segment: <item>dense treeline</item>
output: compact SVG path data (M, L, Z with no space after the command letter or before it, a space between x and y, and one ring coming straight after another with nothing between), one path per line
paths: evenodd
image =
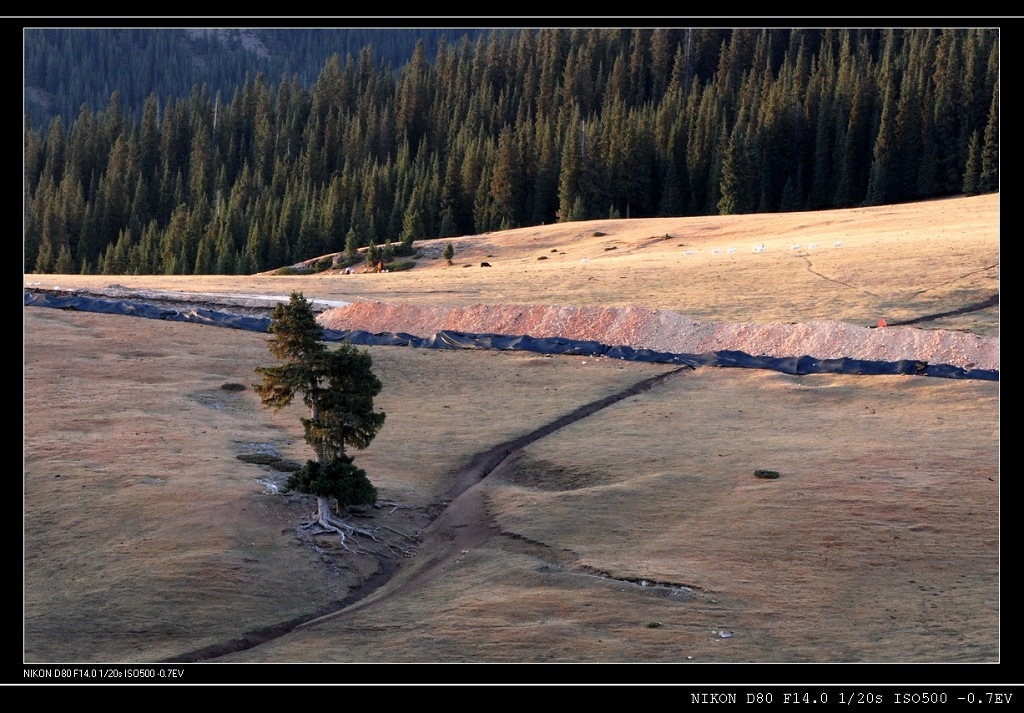
M45 127L56 116L75 118L83 103L95 110L106 106L114 89L118 90L125 109L140 114L145 101L151 93L161 97L187 97L192 86L206 84L214 94L219 91L228 96L244 81L246 74L273 77L294 74L305 87L315 80L326 60L334 54L357 56L362 48L372 44L375 58L382 64L395 68L405 64L419 40L432 55L443 36L450 41L466 36L472 39L486 31L471 29L418 28L414 29L320 28L182 29L110 28L26 28L24 32L25 111L32 125Z
M147 97L139 115L125 109L117 91L100 112L84 107L68 127L56 117L45 131L26 130L25 269L38 272L205 274L258 272L338 250L354 254L358 247L577 219L804 210L895 202L956 193L998 189L998 32L984 29L851 30L658 29L547 29L493 34L439 46L431 58L421 43L398 72L375 61L371 49L329 59L308 89L294 73L272 83L261 73L249 77L228 97L195 85L185 99Z

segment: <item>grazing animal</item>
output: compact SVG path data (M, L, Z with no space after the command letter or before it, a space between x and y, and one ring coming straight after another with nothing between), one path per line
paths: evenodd
M480 265L480 267L491 267L490 263L486 262L481 262Z

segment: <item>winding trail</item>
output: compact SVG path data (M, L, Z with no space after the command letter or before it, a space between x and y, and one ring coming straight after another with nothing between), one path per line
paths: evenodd
M498 444L473 456L465 467L456 473L452 486L441 497L441 511L424 530L421 542L417 545L415 558L401 561L381 559L379 572L352 590L344 600L310 614L250 631L237 638L165 659L157 663L186 663L210 661L235 652L251 649L296 630L323 622L410 592L435 578L461 554L499 533L486 512L482 481L491 474L513 466L527 446L567 426L586 418L627 398L648 391L684 371L694 370L689 366L682 366L640 381L623 390L584 405L524 435Z
M921 316L916 318L900 321L893 321L889 323L893 326L905 326L938 319L945 317L961 315L994 307L999 305L999 294L997 293L984 300L953 310Z
M881 296L863 288L836 279L815 270L809 256L804 256L804 260L807 266L807 271L826 281L843 286L861 293L869 295L875 298L881 299Z

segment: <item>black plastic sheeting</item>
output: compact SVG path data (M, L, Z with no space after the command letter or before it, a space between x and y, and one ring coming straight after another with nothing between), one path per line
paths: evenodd
M865 375L917 375L943 378L999 381L999 370L969 369L914 360L888 362L851 359L817 359L809 356L789 357L754 356L738 351L718 351L699 355L670 353L620 346L610 346L596 341L465 333L443 330L429 337L419 337L403 333L374 333L358 330L345 331L325 330L325 341L346 341L362 346L404 346L434 349L470 349L524 351L533 353L615 358L630 361L673 364L693 367L708 366L763 369L794 375L829 373ZM180 310L132 301L100 298L80 295L25 291L25 305L195 323L266 333L271 323L270 317L248 316L203 308Z

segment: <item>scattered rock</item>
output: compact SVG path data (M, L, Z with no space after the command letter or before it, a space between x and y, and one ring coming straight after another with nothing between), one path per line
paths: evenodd
M236 383L223 383L220 388L223 390L231 392L239 392L243 391L247 388L244 384Z
M763 469L756 469L754 472L755 477L763 479L777 479L780 477L780 473L778 471Z

